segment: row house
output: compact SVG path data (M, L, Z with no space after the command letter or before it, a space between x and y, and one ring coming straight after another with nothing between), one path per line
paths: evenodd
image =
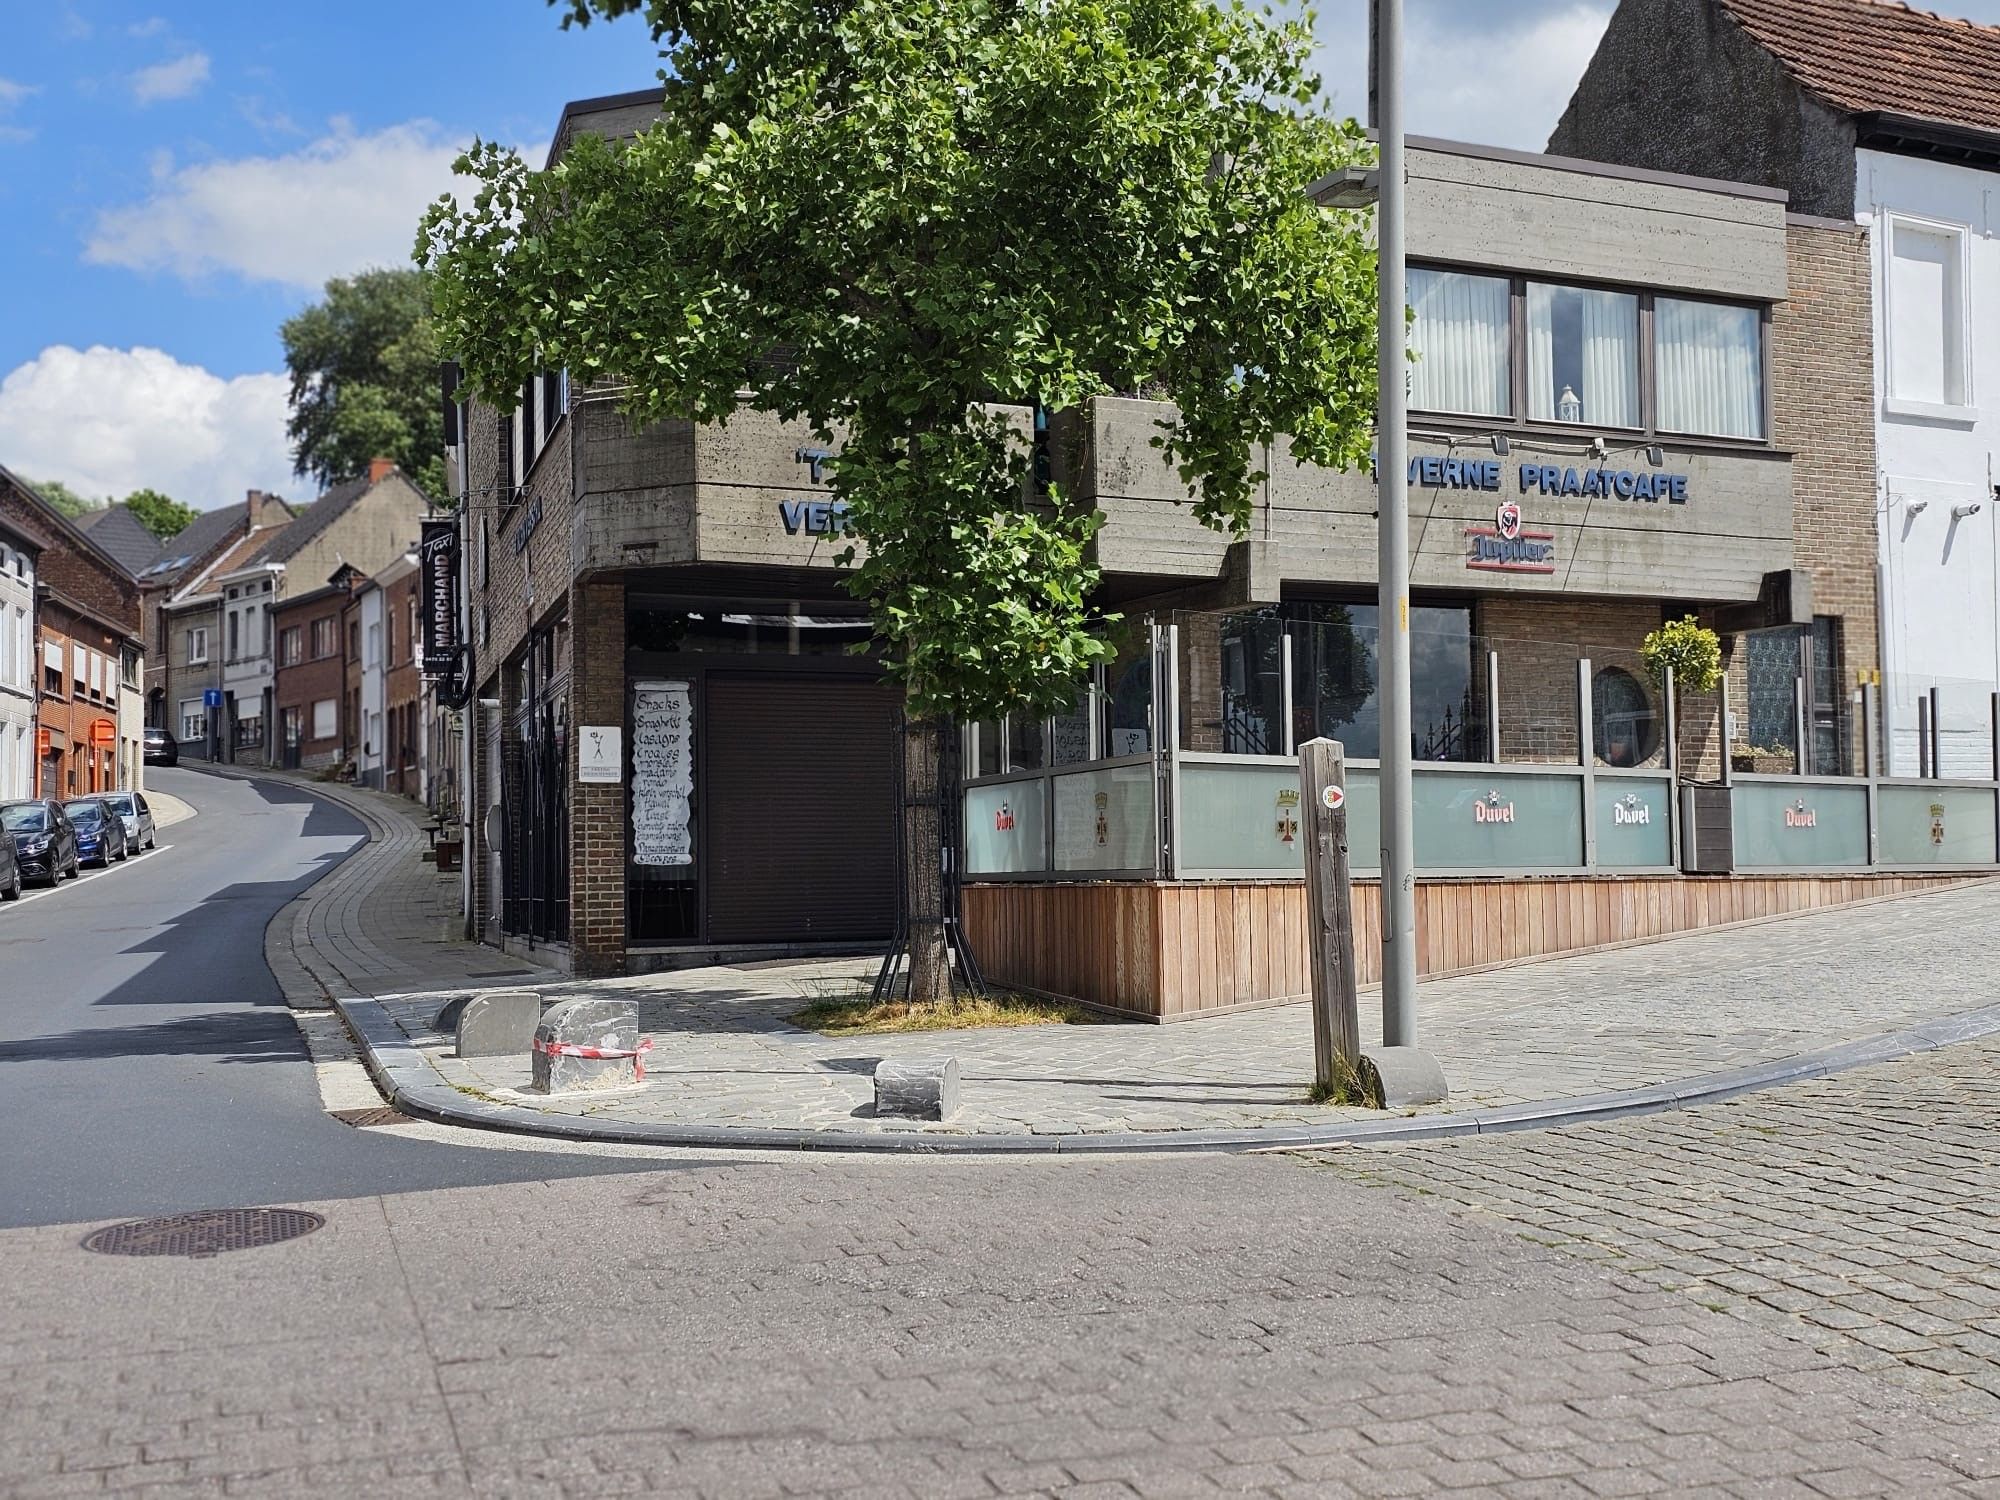
M1849 610L1843 629L1880 635L1887 769L1896 776L1999 776L1990 688L2000 673L2000 322L2000 27L1869 0L1623 0L1554 132L1550 150L1647 170L1727 175L1782 191L1857 279L1865 297L1858 352L1874 373L1851 400L1825 401L1797 440L1799 465L1871 494L1858 546L1841 536L1839 557L1815 580L1857 602L1880 590L1873 620ZM1810 630L1763 633L1751 643L1750 675L1803 681L1819 762L1831 760L1834 721L1866 662L1816 618ZM1817 534L1848 524L1846 511L1812 520Z
M40 545L26 529L0 521L0 801L33 797L36 791L36 711L39 683L35 596Z
M143 648L138 583L122 562L10 472L0 468L0 526L27 537L39 547L35 589L36 783L42 796L67 796L143 787L142 720Z
M234 758L254 763L275 763L280 747L267 744L267 726L274 724L276 667L273 612L288 598L296 580L321 580L346 567L365 580L414 546L420 520L430 506L427 496L387 458L376 458L367 473L327 491L245 564L217 574L225 644L222 674L223 713Z
M424 732L425 696L417 663L419 576L416 554L410 552L364 583L358 592L361 657L357 778L366 785L424 800L428 793L428 737Z
M358 570L342 564L320 587L280 600L270 612L277 646L273 694L277 729L277 763L289 769L328 770L347 776L355 760L359 711L359 621L355 606L356 591L366 580Z
M215 758L224 747L211 744L210 731L221 723L206 705L221 689L221 595L212 585L215 574L244 562L269 543L295 512L281 497L251 489L242 503L203 512L163 547L158 558L139 572L147 644L146 723L168 730L179 742L181 754L193 758Z

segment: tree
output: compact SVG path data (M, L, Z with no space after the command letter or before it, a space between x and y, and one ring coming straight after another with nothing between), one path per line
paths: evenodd
M1307 26L1201 0L776 0L556 0L568 25L642 11L666 62L662 118L628 146L580 137L553 171L536 175L513 153L480 143L458 164L481 185L469 210L441 199L418 235L439 334L480 396L505 408L536 367L566 367L577 382L615 381L633 417L725 422L741 404L810 423L824 444L840 443L831 482L851 521L848 588L870 606L886 671L905 688L911 996L932 998L949 986L937 900L934 721L1051 708L1072 697L1077 676L1109 653L1094 629L1089 541L1102 519L1055 489L1037 494L1010 407L1066 408L1103 393L1143 390L1172 402L1159 437L1206 523L1241 535L1248 525L1259 444L1283 431L1304 460L1347 467L1366 457L1374 402L1374 263L1357 216L1320 211L1303 194L1313 179L1366 155L1362 131L1319 107Z
M437 349L422 275L413 268L372 270L327 282L324 299L287 320L280 329L290 376L288 435L292 442L296 471L326 488L365 472L373 457L391 457L435 499L445 495Z
M131 493L123 503L137 520L163 542L176 536L193 521L197 513L193 508L150 488L142 488Z
M1723 674L1720 636L1690 614L1668 622L1643 637L1640 653L1645 670L1657 689L1673 692L1674 723L1682 722L1681 706L1686 693L1709 693L1719 684ZM1678 745L1673 748L1678 765Z
M52 508L67 518L75 520L87 512L103 508L108 502L103 499L91 499L80 495L59 480L31 481L31 488Z

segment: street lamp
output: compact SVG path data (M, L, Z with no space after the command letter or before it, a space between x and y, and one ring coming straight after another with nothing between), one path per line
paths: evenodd
M1379 686L1383 1049L1371 1055L1385 1107L1441 1102L1447 1091L1442 1070L1431 1056L1417 1048L1416 998L1417 980L1414 885L1414 799L1408 582L1409 570L1406 331L1406 202L1402 0L1373 0L1372 13L1374 46L1371 100L1380 151L1376 175L1378 263L1378 652Z

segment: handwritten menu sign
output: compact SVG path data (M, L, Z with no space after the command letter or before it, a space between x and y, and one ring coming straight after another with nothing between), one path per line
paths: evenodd
M692 706L690 686L686 681L658 681L634 685L631 802L634 863L649 866L684 866L692 864L691 800L692 784Z

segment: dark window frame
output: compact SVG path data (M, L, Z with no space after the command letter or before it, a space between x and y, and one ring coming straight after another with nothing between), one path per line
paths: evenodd
M1506 415L1485 415L1411 407L1410 417L1486 432L1582 435L1606 434L1638 441L1722 446L1759 452L1774 450L1772 306L1768 303L1670 288L1653 288L1587 278L1557 277L1444 260L1411 260L1410 269L1476 276L1509 282L1509 374L1511 411ZM1572 424L1529 417L1527 378L1527 288L1530 283L1577 290L1618 292L1638 298L1640 427L1625 427L1590 423ZM1758 315L1762 438L1679 432L1659 427L1654 308L1656 297L1757 311Z

